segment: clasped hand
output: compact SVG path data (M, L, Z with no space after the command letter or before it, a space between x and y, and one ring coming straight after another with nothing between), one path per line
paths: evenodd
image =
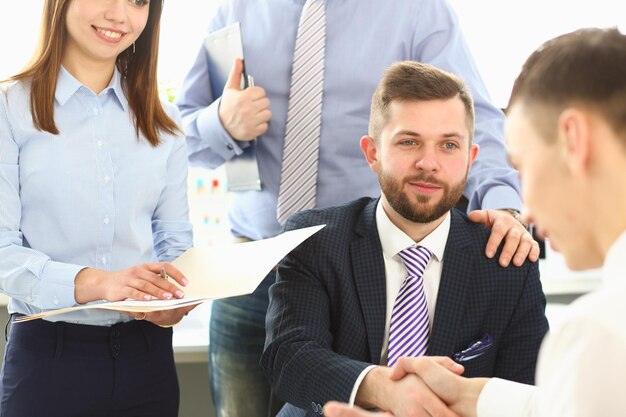
M357 407L353 407L336 402L328 402L324 408L324 415L330 417L458 417L476 417L476 406L478 397L488 378L474 378L470 379L460 376L465 368L446 357L422 357L412 358L406 357L400 359L393 368L380 367L373 369L386 376L384 384L389 388L383 389L373 405L381 411L377 412L370 412Z

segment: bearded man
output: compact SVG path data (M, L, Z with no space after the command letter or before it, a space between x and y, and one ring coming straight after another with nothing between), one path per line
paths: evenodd
M276 283L270 288L270 304L266 320L267 336L261 364L277 396L286 402L278 417L322 414L322 406L331 399L392 412L397 417L432 408L428 401L438 401L416 375L397 381L390 380L390 368L401 356L449 356L464 366L464 376L490 376L532 384L540 342L548 329L537 263L526 262L520 266L500 267L496 257L488 259L483 252L490 230L471 221L454 207L462 196L469 170L478 154L478 146L473 144L474 108L471 94L460 78L430 65L406 61L389 66L373 97L368 135L361 137L360 146L370 167L377 174L381 188L380 199L362 198L342 206L309 210L293 215L285 225L285 231L324 223L326 227L298 247L278 265Z

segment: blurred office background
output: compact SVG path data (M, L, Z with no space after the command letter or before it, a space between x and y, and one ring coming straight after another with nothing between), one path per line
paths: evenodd
M526 57L546 39L581 27L594 26L616 26L626 32L626 18L621 0L528 0L523 2L488 0L449 0L456 10L477 64L495 104L503 109L506 105L513 81ZM199 47L210 19L222 0L166 0L163 15L159 64L159 81L164 96L175 97L177 90ZM210 305L206 302L191 313L183 323L175 328L175 347L181 387L181 417L212 416L207 368L208 324ZM194 240L196 246L219 244L227 240L228 232L227 216L229 200L224 174L220 169L212 171L192 168L189 173L190 214L194 225ZM6 24L0 25L0 80L17 72L29 58L35 45L43 0L3 1L0 5L0 14ZM540 265L544 289L549 298L548 316L553 325L561 317L563 305L598 286L598 271L575 273L567 269L561 257L548 247ZM6 308L0 307L0 323L5 323L7 318ZM1 304L6 304L6 298L0 298ZM1 353L5 343L1 341L0 348Z

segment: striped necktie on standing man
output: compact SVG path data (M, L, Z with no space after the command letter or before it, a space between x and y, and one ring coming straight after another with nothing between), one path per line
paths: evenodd
M288 106L286 128L277 211L277 219L282 225L291 214L301 210L315 207L316 199L316 190L323 92L326 23L325 10L325 0L307 0L301 14L295 45L289 101Z

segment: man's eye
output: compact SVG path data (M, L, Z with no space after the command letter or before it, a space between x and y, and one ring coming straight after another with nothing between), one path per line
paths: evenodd
M448 150L452 150L457 148L458 147L455 143L449 142L448 142L444 144L444 147Z
M149 0L130 0L131 3L136 6L143 6L147 4L149 4Z

